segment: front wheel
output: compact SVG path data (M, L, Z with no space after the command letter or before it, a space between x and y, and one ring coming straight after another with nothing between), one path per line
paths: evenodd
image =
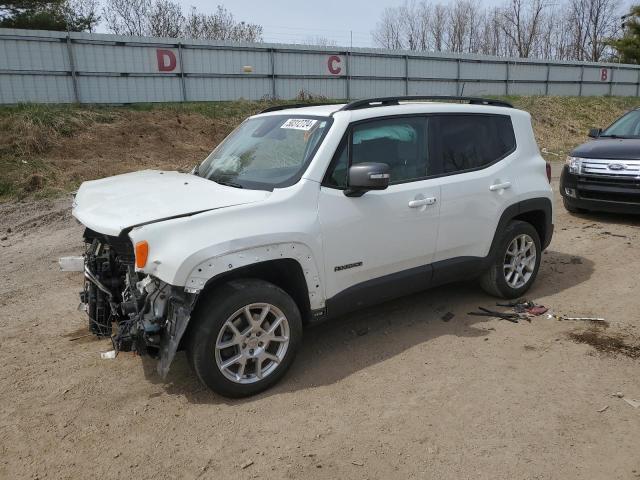
M294 359L302 334L302 324L299 309L290 296L278 287L265 281L248 279L232 281L220 287L197 307L191 328L187 351L191 365L199 379L212 390L227 397L241 397L255 394L272 386L284 375Z
M512 221L507 226L501 237L494 262L481 278L480 285L486 292L494 296L513 299L522 296L532 285L537 275L541 259L541 243L536 229L529 223L521 221Z

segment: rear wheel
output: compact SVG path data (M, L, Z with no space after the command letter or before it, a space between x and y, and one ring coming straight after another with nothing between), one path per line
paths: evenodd
M214 391L228 397L239 397L253 395L268 388L280 379L292 363L302 335L302 324L299 309L289 295L278 287L264 280L233 280L220 287L199 305L194 315L188 350L189 360L200 380Z
M517 298L523 295L532 285L537 275L541 259L541 245L538 233L531 224L521 221L512 221L507 226L501 238L494 262L481 278L480 285L489 294L503 298Z

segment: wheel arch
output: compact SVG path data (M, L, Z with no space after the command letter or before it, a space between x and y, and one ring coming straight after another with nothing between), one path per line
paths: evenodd
M494 258L497 249L500 241L500 236L510 221L517 220L524 221L532 225L536 230L539 236L543 250L549 245L553 233L552 204L550 199L542 197L520 201L507 207L501 216L491 245L489 258Z
M199 299L223 284L233 280L242 279L257 279L266 281L279 287L293 298L300 311L302 318L306 320L311 311L311 306L309 290L303 269L297 260L290 258L267 260L243 266L221 273L209 279L200 293Z

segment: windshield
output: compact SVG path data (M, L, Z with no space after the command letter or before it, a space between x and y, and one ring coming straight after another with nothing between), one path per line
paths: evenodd
M634 110L627 113L617 120L610 126L601 133L600 137L632 138L640 138L640 110Z
M291 185L297 182L329 129L332 119L325 117L278 115L253 118L244 122L217 147L194 172L200 176L224 184L242 188L272 189Z

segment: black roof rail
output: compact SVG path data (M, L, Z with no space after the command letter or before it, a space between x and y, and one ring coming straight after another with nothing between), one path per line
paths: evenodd
M260 114L277 111L288 109L293 109L298 108L318 106L328 105L332 105L332 103L302 103L298 104L288 104L272 106L265 109L259 112Z
M382 106L398 105L402 101L416 101L420 100L437 101L464 101L473 105L486 105L513 108L513 105L507 102L499 100L476 97L454 96L421 96L403 96L375 98L359 100L351 102L344 106L338 111L347 111Z

